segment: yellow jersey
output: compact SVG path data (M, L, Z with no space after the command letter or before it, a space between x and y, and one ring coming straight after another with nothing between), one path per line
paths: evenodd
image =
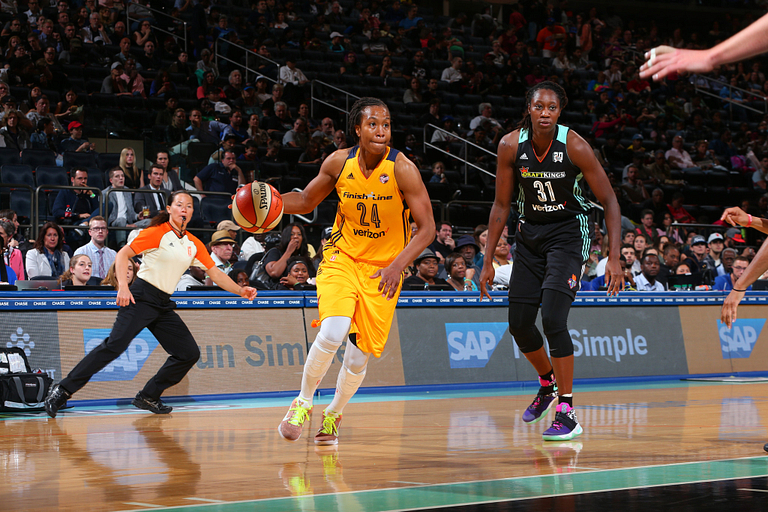
M338 209L331 236L323 249L336 248L355 260L384 267L391 263L409 242L411 235L409 219L409 210L397 182L394 171L395 161L399 151L391 148L367 179L361 170L358 159L359 145L350 149L336 184L336 189L339 199Z

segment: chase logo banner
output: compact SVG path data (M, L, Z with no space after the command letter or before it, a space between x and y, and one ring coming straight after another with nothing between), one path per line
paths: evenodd
M723 359L749 358L765 323L766 319L739 319L733 322L731 330L726 325L717 319L718 330Z
M134 379L142 368L145 361L160 344L146 327L132 340L127 350L107 366L93 376L92 381L130 381ZM83 329L85 352L88 353L99 345L109 336L111 329Z
M498 322L496 323L445 323L446 334L451 368L484 368L492 356L494 351L507 329L507 323Z

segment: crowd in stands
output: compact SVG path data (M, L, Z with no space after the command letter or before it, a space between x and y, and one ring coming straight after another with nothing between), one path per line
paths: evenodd
M453 220L459 235L455 243L438 229L436 246L417 260L428 283L441 278L454 289L476 289L482 243L465 238L487 219L488 207L473 202L493 199L496 146L501 137L516 127L522 116L527 88L546 79L563 85L570 100L560 120L587 139L613 184L621 206L626 242L627 283L635 288L654 286L682 268L693 274L709 273L699 281L712 286L723 269L740 268L724 262L713 235L727 230L713 228L724 206L738 205L754 215L768 216L768 117L765 113L768 89L763 58L721 67L706 75L676 75L654 84L637 76L645 51L660 44L690 48L713 46L752 21L755 15L723 9L715 21L696 24L696 31L670 29L594 8L580 12L539 0L526 0L504 8L504 20L492 17L490 7L443 17L424 5L393 1L265 0L218 3L208 0L126 4L123 0L0 1L0 147L3 182L87 186L98 188L45 192L34 248L5 243L5 260L17 277L41 272L59 276L70 270L72 282L82 282L87 264L82 257L71 270L75 250L94 244L93 222L113 229L102 245L120 249L130 229L143 227L164 205L164 193L183 188L199 191L201 203L221 206L224 197L252 179L271 180L281 191L305 185L332 151L352 146L343 112L318 107L313 116L310 83L316 79L315 94L343 108L349 99L336 90L385 98L393 118L393 144L418 165L431 197L442 202L437 216ZM257 272L273 286L310 286L316 265L314 251L296 250L289 231L265 264L242 269L252 281ZM146 135L144 163L129 146L116 155L98 155L90 139L114 132L125 138ZM599 287L604 270L605 246L598 215L593 260L583 279ZM210 207L191 222L190 227L217 227L229 218L227 211ZM497 250L501 269L513 264L515 220ZM92 277L105 278L102 259L87 252ZM219 250L224 251L222 262L263 253ZM23 241L20 230L0 221L0 231ZM743 245L752 248L762 241L749 231ZM740 236L724 236L727 247L738 248ZM19 208L23 223L28 224L34 216ZM750 258L754 251L742 248L736 256ZM211 248L232 243L220 236ZM0 194L4 207L10 199L6 188ZM655 264L660 278L650 279Z

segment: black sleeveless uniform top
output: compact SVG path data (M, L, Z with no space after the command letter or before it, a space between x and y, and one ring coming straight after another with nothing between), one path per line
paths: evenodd
M534 150L531 136L527 129L521 129L519 136L517 155L514 168L515 176L518 187L517 205L521 219L539 224L546 224L568 220L587 213L592 206L584 197L579 182L583 176L579 168L570 161L567 151L567 135L570 128L557 124L555 136L547 152L543 155L537 156Z

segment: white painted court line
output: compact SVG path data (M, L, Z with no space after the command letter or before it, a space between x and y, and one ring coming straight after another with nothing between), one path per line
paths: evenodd
M421 482L401 481L390 481L390 483L397 483L413 485L428 485L425 483Z
M187 500L214 503L227 503L226 501L222 500L207 499L203 498L192 497L188 497L183 499Z
M123 502L124 504L138 506L150 508L165 508L165 507L161 505L151 504L136 502Z
M768 493L768 490L760 489L741 488L737 488L738 491L740 491L757 492Z

